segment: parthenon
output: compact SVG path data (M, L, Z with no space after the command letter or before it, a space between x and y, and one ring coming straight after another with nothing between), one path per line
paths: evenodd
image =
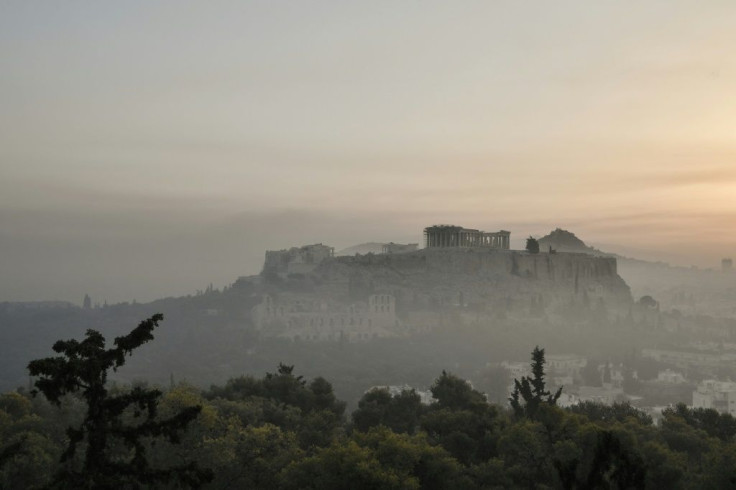
M474 229L469 229L458 226L450 225L435 225L430 227L425 228L424 233L427 248L459 247L481 247L501 249L510 249L510 232L503 230L496 232L486 232Z

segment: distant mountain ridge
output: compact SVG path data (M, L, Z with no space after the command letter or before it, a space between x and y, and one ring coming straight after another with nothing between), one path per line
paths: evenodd
M335 256L351 256L356 254L360 254L362 255L370 253L379 254L377 253L382 253L384 244L383 242L368 242L356 245L335 252Z

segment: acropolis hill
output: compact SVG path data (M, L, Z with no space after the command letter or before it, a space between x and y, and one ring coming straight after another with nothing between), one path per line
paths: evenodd
M554 320L574 310L585 310L608 316L628 311L632 301L629 288L617 273L616 259L579 253L556 252L550 249L537 253L510 249L510 231L487 232L450 225L437 225L425 229L425 247L420 249L414 244L404 245L391 243L383 247L384 253L336 257L331 247L321 244L267 252L263 270L258 281L264 298L252 311L254 325L264 334L309 340L361 340L374 337L406 335L455 322L484 324L498 318L508 318Z

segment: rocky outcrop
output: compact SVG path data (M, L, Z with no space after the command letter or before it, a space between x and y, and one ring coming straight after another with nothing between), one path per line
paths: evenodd
M372 295L389 294L395 303L396 318L392 321L398 335L421 331L447 322L448 315L455 315L456 320L469 315L478 323L492 323L490 319L502 317L528 318L554 318L572 310L595 311L603 315L624 314L632 304L629 288L617 273L616 259L579 253L546 253L532 254L522 251L477 248L432 248L401 254L370 254L326 259L303 279L311 285L306 298L328 298L331 303L349 305L367 301ZM279 299L279 290L273 290L275 303L284 302ZM288 280L276 289L289 290ZM302 321L295 318L292 323Z
M606 256L610 255L587 245L573 233L562 229L558 228L547 235L539 239L540 251L545 252L549 251L550 247L557 252L562 252L585 253L593 255L601 255Z
M576 253L531 254L520 251L493 250L477 248L446 249L426 249L402 255L370 255L338 258L326 262L316 271L326 283L349 282L353 291L361 290L367 292L382 291L391 292L406 309L415 309L430 305L475 305L490 312L502 305L504 310L523 314L531 309L553 313L574 304L601 304L611 311L627 311L631 303L631 295L628 287L618 274L616 259Z

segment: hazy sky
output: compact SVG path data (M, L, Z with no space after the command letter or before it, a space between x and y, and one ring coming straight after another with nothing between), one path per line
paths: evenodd
M542 236L556 227L568 228L588 243L685 265L717 266L721 257L736 256L736 10L734 1L556 2L481 1L249 2L30 2L0 2L0 300L80 299L88 291L95 301L147 300L231 283L237 276L259 272L265 250L321 241L340 248L367 241L420 241L422 227L442 222L489 230L510 229L515 247L529 234Z

